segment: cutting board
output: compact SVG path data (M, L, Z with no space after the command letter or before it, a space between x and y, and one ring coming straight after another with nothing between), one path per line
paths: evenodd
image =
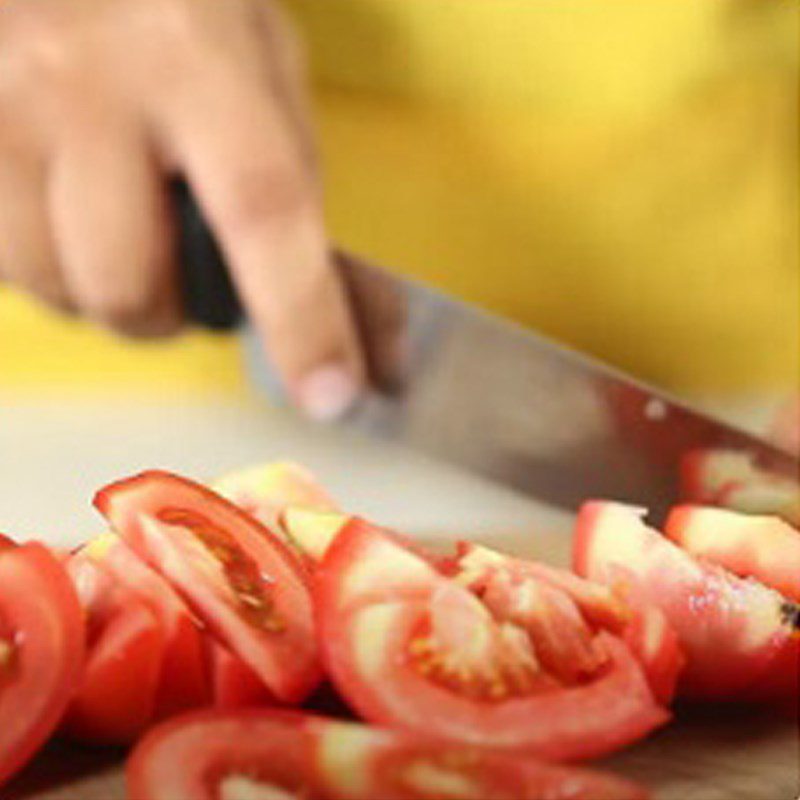
M800 750L796 717L755 709L684 707L677 709L674 723L633 748L596 765L640 781L652 788L656 800L798 800L800 796ZM2 794L2 800L125 800L120 754L99 752L60 745L39 758L20 779ZM553 563L564 564L567 556L568 538L562 530L532 534L483 535L483 541L519 554L535 553ZM423 537L429 544L440 545L442 537Z
M419 456L366 441L344 440L331 433L301 425L283 413L252 402L195 405L176 401L167 406L117 402L92 405L83 400L74 404L4 403L0 421L0 505L3 527L16 535L49 539L53 544L72 545L97 530L98 522L87 503L93 489L109 480L145 467L162 466L200 477L256 461L290 456L311 466L347 507L406 531L427 531L426 541L439 546L454 530L461 539L467 533L493 547L563 565L568 563L570 516L431 463ZM658 800L798 800L800 796L800 757L796 716L741 710L680 708L672 725L629 750L599 765L649 784ZM61 744L41 755L13 784L0 790L0 800L124 800L122 774L123 754L74 748ZM41 475L47 473L47 503L42 502Z

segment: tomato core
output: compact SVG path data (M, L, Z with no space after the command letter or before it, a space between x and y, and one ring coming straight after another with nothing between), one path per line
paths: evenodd
M556 682L541 672L534 656L528 649L521 652L500 649L478 662L469 660L438 642L429 625L421 625L408 642L406 650L411 666L426 679L458 694L485 702L500 702L516 697L524 696L556 686Z
M200 514L183 509L169 508L158 512L158 519L165 524L178 526L188 530L198 539L221 564L232 589L239 601L239 614L249 623L270 632L277 633L285 630L285 623L276 613L273 603L266 593L264 583L265 579L254 560L247 555L230 534Z

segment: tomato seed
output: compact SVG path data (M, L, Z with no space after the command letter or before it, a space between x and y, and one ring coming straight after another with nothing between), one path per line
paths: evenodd
M14 666L17 649L14 643L6 639L0 638L0 679L4 676L8 676L12 671ZM2 686L2 679L0 683Z
M482 662L479 667L461 663L457 653L443 651L431 635L418 635L408 641L406 648L410 663L417 672L428 680L460 694L487 702L499 702L514 696L530 694L538 688L547 688L546 682L536 682L536 665L524 663L500 665Z

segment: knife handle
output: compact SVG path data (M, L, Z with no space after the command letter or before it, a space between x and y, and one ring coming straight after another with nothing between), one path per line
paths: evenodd
M231 280L222 252L189 187L184 180L175 180L170 187L177 223L179 255L184 311L190 322L215 331L226 331L237 327L243 318L242 307Z

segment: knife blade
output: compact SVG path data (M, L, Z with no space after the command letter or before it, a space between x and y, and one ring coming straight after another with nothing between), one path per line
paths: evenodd
M796 477L800 471L797 459L754 436L712 418L661 391L607 365L534 332L357 257L339 253L340 268L349 272L350 284L380 284L385 297L390 297L405 355L402 380L382 389L372 389L340 424L410 446L553 505L574 510L586 497L606 497L648 506L657 517L679 498L679 464L688 451L704 448L722 448L746 452L757 464ZM175 189L180 221L182 257L188 313L197 321L215 328L230 327L244 318L229 281L221 253L185 185ZM276 384L257 335L251 330L245 334L250 368L257 382L273 391Z

